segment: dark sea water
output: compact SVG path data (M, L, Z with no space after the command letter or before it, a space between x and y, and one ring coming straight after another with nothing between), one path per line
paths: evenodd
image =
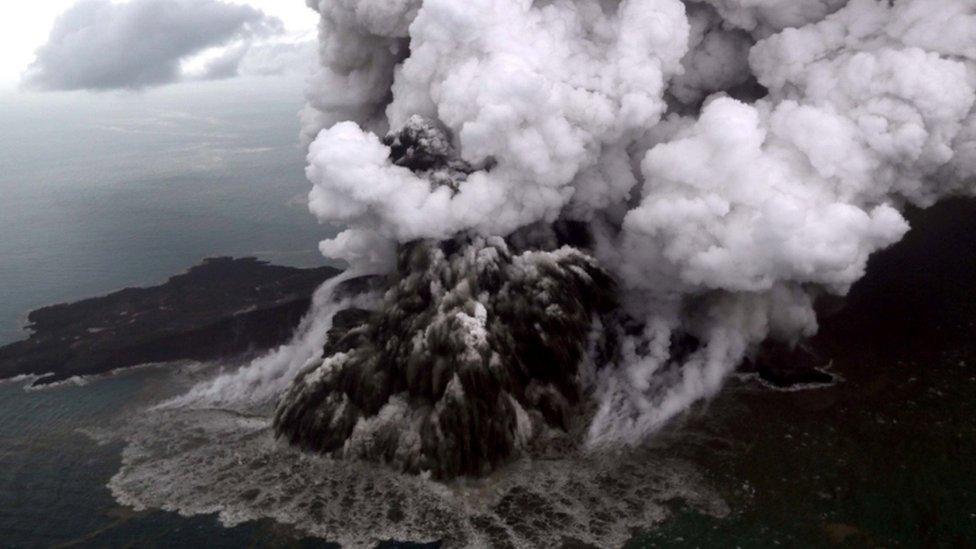
M42 306L102 294L128 286L152 285L213 255L254 256L280 264L310 266L325 264L315 246L336 231L317 224L306 208L303 153L297 139L297 113L302 105L300 81L274 86L264 82L253 90L218 83L195 89L177 88L149 94L62 94L44 95L0 94L0 344L22 338L25 313ZM20 383L0 383L0 547L93 546L183 546L235 547L300 544L274 524L253 523L226 530L212 517L183 518L171 512L134 513L116 505L105 484L120 464L120 445L99 446L80 431L116 414L151 389L158 371L143 370L72 387L27 393Z
M302 155L295 135L300 86L251 92L214 86L202 91L166 91L147 96L0 96L0 342L17 339L25 312L42 305L105 293L125 286L154 284L212 255L255 255L278 263L302 266L323 264L315 245L335 230L317 225L306 210ZM696 409L658 438L653 451L662 458L683 460L697 468L732 510L723 519L704 515L675 502L665 523L634 536L629 547L972 547L976 536L976 342L964 332L950 345L940 346L938 334L904 352L847 351L833 366L845 382L824 389L786 393L767 390L752 381L734 381L717 399ZM146 405L186 389L170 365L138 369L39 391L25 391L25 382L0 382L0 547L327 547L271 520L250 521L227 529L212 515L186 517L164 510L135 511L118 504L105 484L120 470L122 442L98 443L91 434L106 424L141 413ZM952 296L953 303L969 304L952 322L971 322L976 306L970 292Z
M976 536L976 437L976 381L969 353L940 355L938 361L901 363L879 376L876 362L850 365L845 383L818 391L775 392L747 380L734 380L718 398L694 411L659 437L650 455L681 460L694 465L728 504L731 512L720 519L700 512L677 500L669 508L670 518L635 535L626 548L675 547L972 547ZM185 391L187 382L173 377L173 364L131 370L76 385L65 385L40 391L25 391L23 382L0 383L0 547L335 547L322 540L306 538L272 520L251 521L226 529L213 514L187 517L158 509L138 512L118 504L105 484L120 470L122 443L99 444L91 434L107 423L141 412L148 403ZM208 483L190 472L183 481Z
M306 208L305 196L309 187L303 175L303 154L297 139L297 113L302 104L300 82L260 92L214 85L199 89L178 89L148 94L64 95L10 95L0 97L0 343L23 337L20 329L27 312L40 306L101 294L127 286L154 284L213 255L253 255L279 263L303 267L324 263L315 245L335 231L318 225Z
M215 518L208 516L185 518L173 513L159 511L138 513L118 505L104 484L119 468L121 448L119 444L100 445L84 432L158 395L165 370L138 369L80 386L70 385L43 391L25 391L22 383L8 382L0 385L0 547L182 547L327 547L323 541L303 540L270 521L251 522L232 528L223 528Z

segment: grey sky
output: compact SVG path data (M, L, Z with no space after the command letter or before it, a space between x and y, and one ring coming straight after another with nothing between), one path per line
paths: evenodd
M299 28L299 33L286 33L284 23L275 15L284 14L293 28L304 21L291 13L295 7L307 11L310 19L315 15L300 0L284 1L279 5L296 4L285 9L267 9L270 4L224 0L130 0L123 4L105 0L80 0L65 9L54 21L45 43L36 48L36 57L23 74L22 84L26 89L47 90L80 90L143 89L180 81L236 77L244 66L255 74L270 74L307 66L304 56L311 56L309 28Z

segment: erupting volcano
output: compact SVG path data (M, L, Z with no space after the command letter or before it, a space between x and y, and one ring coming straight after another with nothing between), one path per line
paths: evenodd
M419 543L448 548L966 546L976 537L976 83L976 0L62 0L34 3L9 19L0 72L0 346L0 546L303 546L384 547Z
M136 507L165 505L190 513L219 511L229 523L267 515L340 540L425 539L460 545L510 539L514 545L549 546L567 536L603 546L627 540L632 529L663 519L665 502L676 496L714 517L729 511L684 465L651 455L657 434L696 403L716 396L737 368L746 364L780 384L833 379L822 371L790 372L796 364L824 366L798 349L818 332L818 316L863 277L870 256L900 241L910 229L903 212L931 206L944 197L973 195L976 172L976 5L967 0L308 0L321 17L318 66L308 85L302 135L306 138L310 210L319 220L345 229L319 246L324 256L349 263L346 273L322 285L291 343L238 369L218 376L155 408L159 415L129 438L135 450L111 485L118 499ZM196 425L208 441L185 452L153 452L183 435L181 425ZM220 478L209 490L169 480L196 466Z
M659 0L334 2L309 2L321 15L320 71L311 81L304 133L309 139L310 209L322 220L350 227L320 247L327 256L348 260L356 271L384 274L375 306L352 326L330 332L323 356L304 368L277 406L277 434L298 445L335 455L380 460L410 472L431 471L438 477L484 474L506 458L555 433L589 446L637 443L697 400L718 392L727 376L767 341L787 348L818 331L814 303L821 294L843 295L862 276L869 255L898 241L909 228L899 210L907 204L926 206L949 194L971 192L976 168L976 47L974 6L963 0L744 2Z

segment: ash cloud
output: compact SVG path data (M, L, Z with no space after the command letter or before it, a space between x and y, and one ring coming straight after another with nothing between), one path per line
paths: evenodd
M925 207L950 194L972 194L976 177L976 5L967 0L651 0L538 2L493 0L407 0L396 2L320 0L309 4L321 14L319 68L309 87L303 132L309 144L310 208L323 221L345 223L350 229L320 246L325 254L372 267L391 265L397 247L416 239L449 240L464 232L503 238L525 227L571 221L583 224L592 241L584 249L617 281L621 323L601 328L619 337L618 353L598 365L588 392L598 408L590 423L588 442L596 446L638 442L698 400L714 394L737 365L768 339L790 345L818 331L813 302L823 293L843 295L862 276L869 255L900 240L910 228L900 212L907 203ZM379 137L408 124L416 114L444 129L456 154L469 168L454 186L437 183L431 173L397 165L392 148Z
M302 132L308 146L309 208L319 220L348 228L319 247L326 256L348 261L355 272L384 275L354 325L333 331L334 299L310 312L303 335L271 356L192 391L182 404L278 399L273 429L278 437L333 456L371 459L440 478L483 474L516 456L545 446L594 449L640 444L688 407L715 394L738 365L766 347L787 348L818 332L815 301L825 294L844 295L863 274L870 255L899 241L910 228L901 211L976 190L976 9L970 0L567 0L558 2L519 0L309 0L321 17L317 68L308 85Z
M140 89L164 85L186 79L182 66L185 61L210 48L231 45L231 49L208 66L202 77L211 79L235 76L254 39L283 33L281 21L249 6L228 3L217 0L132 0L126 3L117 3L106 0L80 0L58 18L46 43L38 49L35 60L28 68L23 78L24 86L45 90L86 90Z

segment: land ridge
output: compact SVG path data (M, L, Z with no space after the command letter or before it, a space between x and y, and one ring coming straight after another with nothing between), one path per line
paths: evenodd
M93 375L140 364L181 360L205 360L257 352L285 343L309 308L314 290L324 281L338 274L341 270L326 266L306 269L274 265L254 258L212 257L157 286L126 288L103 296L43 307L28 314L28 338L0 347L0 379L24 375L43 375L34 384L47 384L83 375Z

